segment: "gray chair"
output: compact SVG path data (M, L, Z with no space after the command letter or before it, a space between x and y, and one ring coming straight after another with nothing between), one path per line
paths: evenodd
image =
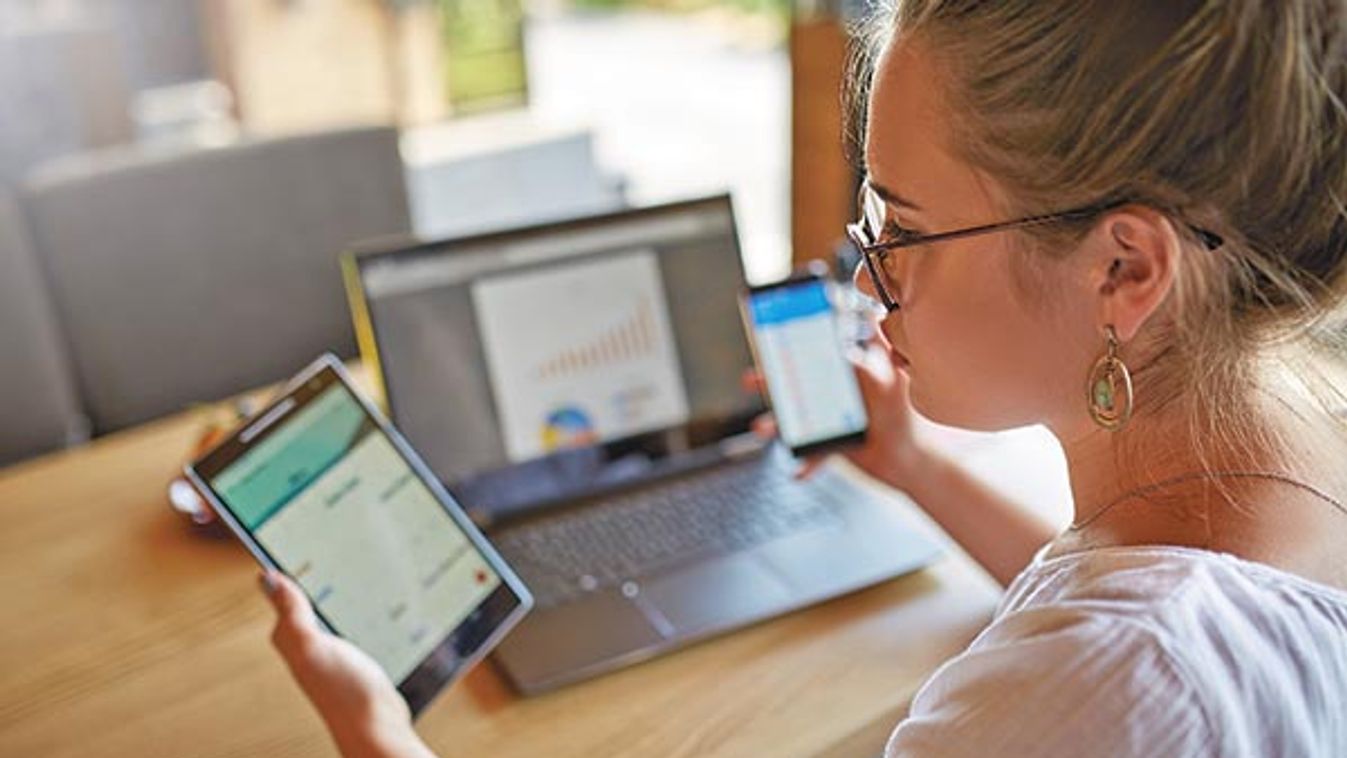
M110 30L99 26L74 24L21 31L0 30L0 183L16 184L32 167L54 158L93 149L128 143L134 136L130 110L130 91L117 38Z
M70 369L45 285L33 254L18 206L9 195L0 194L0 367L0 462L1 466L29 456L59 448L82 437L85 423L79 410Z
M409 232L409 214L396 130L389 128L362 128L183 152L97 154L43 168L26 183L24 200L35 241L72 354L80 393L97 434L115 430L202 401L211 401L285 377L326 349L348 357L356 352L338 261L340 252L358 239Z

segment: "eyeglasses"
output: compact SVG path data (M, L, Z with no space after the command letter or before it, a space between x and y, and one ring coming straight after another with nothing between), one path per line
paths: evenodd
M890 251L1007 230L1087 220L1131 202L1127 200L1114 200L1051 213L931 234L917 234L892 223L889 217L891 206L868 182L863 181L857 202L861 219L847 225L846 230L850 239L860 252L879 300L888 312L899 310L902 306L896 295L899 291ZM1215 250L1225 243L1219 235L1197 227L1190 227L1207 249ZM897 229L896 235L889 239L883 238L888 228Z

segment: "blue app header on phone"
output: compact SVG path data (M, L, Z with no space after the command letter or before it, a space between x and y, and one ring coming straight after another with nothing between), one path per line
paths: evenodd
M823 280L817 280L786 287L782 287L755 294L751 299L751 310L754 323L760 326L772 325L829 312L831 308Z

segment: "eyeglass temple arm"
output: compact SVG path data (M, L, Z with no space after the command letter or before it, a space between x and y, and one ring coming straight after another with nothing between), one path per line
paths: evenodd
M919 237L878 243L869 247L871 251L878 252L976 236L992 232L1036 226L1068 220L1086 218L1110 211L1124 205L1128 201L1115 201L1093 206L1009 221L986 224L947 232L924 235ZM1224 244L1224 239L1220 235L1200 227L1184 222L1208 250L1216 250Z

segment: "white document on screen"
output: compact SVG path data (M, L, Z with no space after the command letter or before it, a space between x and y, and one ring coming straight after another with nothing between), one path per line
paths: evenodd
M505 449L511 461L527 460L562 449L583 446L682 423L688 416L688 403L656 255L647 249L486 279L473 285L472 295Z

